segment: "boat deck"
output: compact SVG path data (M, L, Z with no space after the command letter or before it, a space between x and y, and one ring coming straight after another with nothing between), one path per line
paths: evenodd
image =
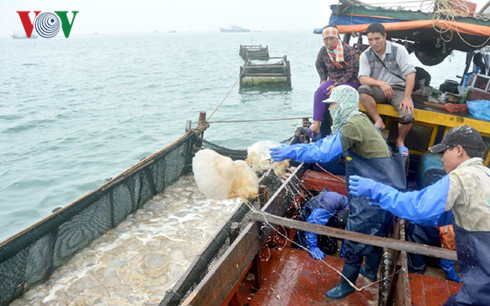
M376 305L378 296L378 285L373 285L360 292L355 292L340 300L332 300L326 297L325 293L339 283L341 277L328 266L314 259L305 252L291 247L264 249L261 254L260 266L261 272L261 289L253 293L251 289L254 283L253 277L250 273L241 284L237 291L237 295L230 301L230 305L364 305ZM450 295L456 293L462 285L460 284L424 275L410 274L410 283L413 305L442 305ZM343 259L337 257L327 256L326 262L341 272L343 264ZM360 287L370 284L370 281L361 276L357 280L356 286Z

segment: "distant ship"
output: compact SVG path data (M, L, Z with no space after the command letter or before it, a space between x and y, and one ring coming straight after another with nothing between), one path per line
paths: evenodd
M10 36L14 39L27 39L29 38L25 35L27 34L21 34L17 32L16 32ZM32 33L30 39L37 39L38 37L37 35L33 34Z
M220 31L223 32L250 32L250 29L247 29L240 26L232 26L228 28L220 28Z

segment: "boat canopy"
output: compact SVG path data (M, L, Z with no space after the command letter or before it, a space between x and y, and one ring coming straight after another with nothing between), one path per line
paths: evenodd
M489 16L477 13L472 17L474 13L467 13L467 18L456 14L445 15L436 10L430 14L420 11L397 10L371 6L347 1L331 6L332 11L329 24L337 26L341 34L353 33L364 33L370 23L382 23L387 30L389 38L401 40L410 51L417 50L434 52L434 48L440 50L439 54L448 54L453 50L468 52L475 51L484 47L490 45L490 20ZM315 32L321 33L321 29Z

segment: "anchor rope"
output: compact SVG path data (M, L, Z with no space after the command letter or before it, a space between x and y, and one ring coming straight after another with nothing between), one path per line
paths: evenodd
M400 272L401 268L395 271L391 274L383 278L366 285L359 288L354 284L341 272L331 265L325 260L321 259L320 261L343 278L357 291L361 291L367 288L379 283L383 281L392 278L396 274ZM264 212L257 209L248 202L243 202L248 206L251 211L263 215L264 223L263 227L267 226L272 229L275 233L284 238L286 242L290 242L295 245L299 248L309 253L309 250L305 247L297 243L279 231L278 229L268 222ZM284 247L287 246L285 242ZM281 227L284 228L284 226Z
M279 121L292 120L296 120L306 118L311 118L308 116L305 116L301 117L297 117L277 118L259 119L239 120L229 120L209 121L206 122L211 123L236 123L251 122L270 121Z
M240 74L234 83L228 91L222 100L217 106L215 109L208 118L208 120L212 118L213 116L225 101L227 99L231 92L235 87L239 80L240 80L242 73L240 73Z

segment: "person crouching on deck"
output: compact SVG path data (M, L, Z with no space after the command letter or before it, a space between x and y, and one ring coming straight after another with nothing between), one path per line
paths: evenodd
M335 192L331 192L326 189L310 199L302 209L301 214L297 219L300 221L326 226L345 229L349 209L348 198L340 193ZM300 246L306 247L314 259L319 260L323 259L326 254L333 254L337 252L338 248L338 239L327 236L318 235L311 232L297 231L297 241ZM344 246L340 253L343 258Z
M330 113L327 104L322 102L329 97L332 89L339 85L348 85L357 89L359 86L358 76L359 66L354 48L343 42L339 38L339 34L338 29L334 26L327 26L322 32L322 37L324 44L320 49L318 53L315 65L319 76L321 80L319 86L314 95L313 118L313 124L311 128L314 134L321 134L322 138L331 133L331 124Z
M478 131L468 126L460 126L450 129L444 137L441 143L429 148L430 153L443 153L442 163L447 174L435 183L421 190L403 193L376 180L351 175L349 182L350 191L354 196L363 197L374 200L382 208L400 217L417 222L431 219L451 209L453 214L457 257L463 281L463 286L460 291L449 298L444 305L490 305L490 173L490 169L484 166L482 157L486 149L486 145Z
M274 161L280 161L286 159L291 159L301 162L328 162L345 153L346 173L347 177L354 175L366 176L383 182L400 190L405 190L406 182L403 159L400 155L392 155L379 130L376 129L367 116L358 111L359 94L353 87L342 85L333 88L330 98L325 101L331 104L330 109L333 120L332 135L310 144L285 145L270 149L270 155ZM370 205L368 199L349 195L349 213L346 230L379 236L386 237L392 225L393 215L389 212ZM382 253L382 248L349 241L345 241L345 260L342 274L354 284L359 273L372 280L376 279L377 272ZM327 296L334 299L342 298L354 290L345 279L341 278L340 284L327 292ZM364 256L366 261L365 267L361 268Z

